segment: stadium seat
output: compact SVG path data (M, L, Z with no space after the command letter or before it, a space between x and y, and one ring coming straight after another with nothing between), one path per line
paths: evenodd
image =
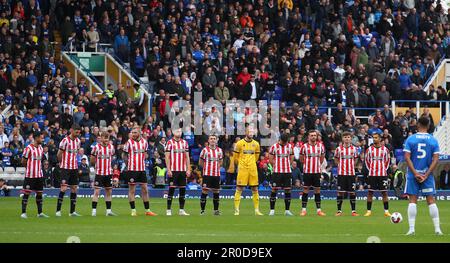
M283 94L283 88L279 86L276 86L274 92L275 90L275 94L282 96Z
M221 182L225 182L226 178L226 171L224 167L221 167L220 170L220 178Z
M201 150L200 148L192 148L191 151L192 160L195 162L198 162Z
M101 127L107 127L107 124L105 120L100 120L99 125Z
M16 173L16 169L15 171L14 167L5 167L4 169L4 173L8 174L12 174Z
M397 162L401 162L404 161L404 156L403 149L395 149L395 153L394 151L395 154L394 154L397 161Z
M24 167L17 167L16 169L16 173L19 174L25 174L26 168Z
M274 94L273 99L274 100L281 100L282 99L282 95L280 94Z

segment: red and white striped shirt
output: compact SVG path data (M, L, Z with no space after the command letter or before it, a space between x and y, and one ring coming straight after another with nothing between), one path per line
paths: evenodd
M123 151L127 153L128 153L128 171L141 171L139 172L145 171L145 165L146 153L148 149L148 142L144 139L142 138L138 141L131 139L130 138L124 146Z
M113 157L115 153L114 147L110 142L107 146L101 145L103 144L97 143L92 149L91 155L95 157L96 159L95 167L96 169L96 174L105 176L113 174L112 165L111 166L112 161L112 157Z
M181 139L177 142L175 139L171 139L166 143L165 150L165 151L170 153L170 165L171 171L187 171L187 162L185 153L189 153L189 148L188 144L185 140Z
M71 136L66 136L60 143L59 148L62 152L63 150L62 159L60 165L61 170L62 169L78 169L77 154L81 146L81 141L78 137L73 140L69 137Z
M339 160L338 165L338 175L343 176L345 175L350 176L354 176L355 174L355 159L357 158L358 154L357 148L355 146L351 145L347 147L343 145L340 146L335 149L335 155L333 156Z
M303 170L304 173L312 174L316 174L321 173L321 156L324 155L325 151L323 144L317 143L314 145L308 144L310 143L305 143L300 150L300 155L304 155L304 159Z
M291 155L293 155L293 149L292 145L288 143L289 144L282 145L278 143L274 143L269 150L269 154L270 154L274 156L274 170L273 168L274 173L291 173Z
M43 177L42 170L42 165L43 149L41 145L37 147L32 144L30 144L24 149L23 156L27 160L27 164L25 176L27 178L41 178Z
M387 170L389 166L390 162L390 153L388 149L384 146L378 147L378 148L373 145L366 150L365 159L366 165L369 172L368 176L387 176Z
M203 168L203 176L220 176L220 167L219 163L223 158L223 152L221 148L219 147L214 148L206 147L201 151L200 156L200 158L204 161Z

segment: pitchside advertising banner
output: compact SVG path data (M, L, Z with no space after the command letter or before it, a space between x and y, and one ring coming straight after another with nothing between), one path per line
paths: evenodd
M149 192L151 198L167 198L168 189L151 189ZM113 190L113 198L128 198L128 188L117 188ZM436 199L442 201L446 200L450 202L450 190L438 190L436 194ZM323 200L336 200L336 191L332 190L322 190L321 195ZM221 199L234 199L235 190L229 189L225 189L220 192ZM186 198L195 199L199 199L201 195L201 190L186 190ZM78 197L92 197L93 189L81 188L78 191ZM59 189L44 189L44 197L58 197ZM260 190L259 193L261 199L269 199L271 191L269 190ZM367 191L357 191L357 200L365 200L367 195ZM248 189L243 191L242 198L247 199L251 199L252 195L252 191ZM20 189L12 189L9 196L16 197L21 195ZM301 191L297 190L292 190L292 198L296 199L300 198ZM391 200L399 200L394 191L388 191L390 201ZM278 194L278 198L283 198L284 194L281 190ZM381 200L381 195L377 193L374 195ZM311 193L309 198L315 198ZM136 195L139 197L139 188ZM420 200L425 200L422 196ZM69 190L65 195L68 195ZM102 189L102 196L104 193Z

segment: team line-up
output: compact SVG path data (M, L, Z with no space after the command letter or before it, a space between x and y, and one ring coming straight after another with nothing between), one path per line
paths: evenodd
M404 147L405 157L408 168L405 192L409 196L408 214L409 230L407 235L415 235L415 219L417 212L417 197L422 193L426 198L436 234L442 235L439 219L439 213L435 200L435 184L432 172L436 167L439 159L439 146L437 140L427 132L430 122L429 118L423 117L418 120L418 132L407 139ZM127 162L127 179L129 187L128 197L132 216L137 216L135 205L136 184L140 185L141 195L147 216L157 216L150 208L147 180L145 170L145 161L148 157L148 142L141 137L141 128L137 126L132 129L130 137L124 146L122 158ZM176 187L179 191L179 215L186 216L190 215L185 211L186 180L191 174L189 151L188 143L181 138L183 132L179 129L174 131L173 136L165 145L165 157L169 186L166 215L172 216L172 202ZM245 137L236 143L234 150L238 166L234 204L234 215L238 216L242 191L247 185L251 188L255 215L261 216L259 204L257 161L260 154L260 145L253 137L255 132L248 127ZM56 207L56 216L61 218L61 209L66 191L70 188L70 216L80 216L76 211L76 205L78 182L78 167L76 155L81 145L79 137L81 130L77 124L70 129L70 134L60 142L57 155L61 171L61 185ZM300 160L303 164L304 183L300 216L306 216L309 190L313 189L317 216L327 215L321 210L320 179L321 166L325 158L325 147L318 139L319 133L315 130L310 130L307 135L307 142L300 148ZM270 147L269 156L274 172L271 178L270 215L275 215L276 196L279 190L284 190L285 216L294 216L290 210L292 181L291 168L294 158L293 148L288 142L289 135L285 133L280 136L279 141ZM366 217L372 215L372 204L374 191L380 191L383 197L384 215L390 217L387 191L388 187L387 171L391 162L389 150L382 144L380 134L374 133L373 143L365 152L365 162L368 172L368 192ZM337 216L343 216L342 205L345 194L349 194L352 216L360 216L356 211L356 187L355 164L358 156L358 150L351 142L351 133L345 131L342 136L342 142L335 150L334 159L338 167ZM102 131L100 142L93 147L90 160L95 166L95 187L92 202L92 216L96 216L97 205L101 189L105 188L106 216L117 216L112 211L112 162L115 151L107 131ZM41 163L43 154L42 142L44 136L40 133L35 133L33 142L24 149L22 162L26 167L22 201L22 218L27 218L26 210L29 197L32 192L36 192L36 201L39 217L48 217L43 211L43 200L42 196L44 185ZM224 154L221 148L217 146L218 139L217 135L209 135L207 146L200 153L199 166L203 168L202 194L200 199L201 215L205 214L206 200L210 190L213 194L214 215L219 215L220 173Z

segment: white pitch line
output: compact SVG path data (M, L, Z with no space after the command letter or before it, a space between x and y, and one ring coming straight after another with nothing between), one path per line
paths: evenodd
M127 234L110 232L112 233L96 232L98 233L86 232L88 233L65 232L44 232L22 231L0 231L0 234L28 235L62 235L95 236L99 235L108 236L117 236L140 235L144 235L149 236L153 235L160 236L195 236L218 237L234 237L236 234L214 233L171 233L149 232L128 232ZM243 236L250 236L263 237L267 236L296 237L306 237L311 236L315 237L319 236L328 237L367 237L373 234L350 234L346 233L338 234L340 233L332 234L309 234L293 233L289 234L271 233L248 233ZM405 234L399 234L381 235L377 234L380 236L405 236ZM435 234L420 234L417 236L435 236ZM450 236L450 234L444 234L444 236Z

